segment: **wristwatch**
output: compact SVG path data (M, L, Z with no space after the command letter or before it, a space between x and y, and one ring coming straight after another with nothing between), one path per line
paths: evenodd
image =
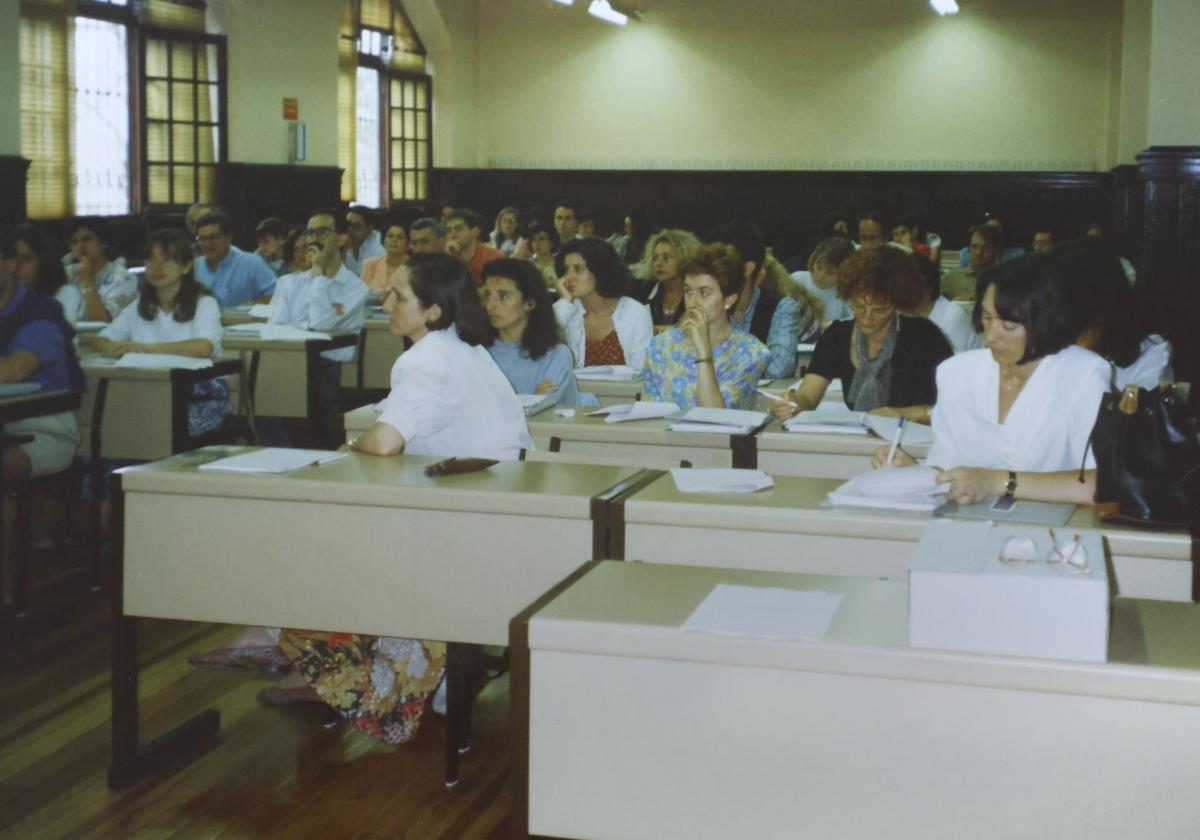
M1008 474L1008 479L1005 486L1005 496L1010 497L1014 496L1017 485L1017 476L1016 472L1010 470Z

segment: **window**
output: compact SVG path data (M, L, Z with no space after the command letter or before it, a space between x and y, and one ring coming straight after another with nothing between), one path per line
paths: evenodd
M143 159L145 163L143 202L150 206L180 207L211 200L215 195L215 164L223 158L223 41L215 36L192 35L162 30L145 30L142 42Z
M339 165L343 168L342 199L370 206L419 202L427 199L429 171L432 165L431 142L432 109L431 80L423 72L425 50L398 0L360 0L349 5L343 18L339 55Z
M76 0L22 0L20 38L22 154L31 161L27 184L27 214L32 218L60 218L75 215L118 215L141 211L150 205L166 208L183 206L212 196L216 163L224 157L224 38L204 35L204 4L198 0ZM142 115L138 132L134 132L134 114Z

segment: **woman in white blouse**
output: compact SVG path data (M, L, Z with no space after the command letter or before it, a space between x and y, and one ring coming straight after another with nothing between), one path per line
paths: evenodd
M639 371L644 366L647 347L653 334L651 316L646 306L627 296L630 280L628 272L611 245L595 236L564 243L555 258L560 279L558 289L560 298L554 305L555 314L571 350L577 367L597 365L626 365Z
M1102 397L1108 388L1108 365L1099 356L1074 344L1076 334L1058 265L1050 259L1032 256L1001 264L980 280L977 312L988 348L963 352L941 363L937 370L938 399L932 416L934 440L926 463L941 470L939 482L947 485L948 499L969 504L991 496L1010 495L1018 499L1093 504L1096 465L1087 445ZM910 466L916 461L900 449L891 466ZM885 467L888 447L879 447L873 465Z
M218 358L222 353L223 330L219 305L211 293L194 279L191 244L185 232L175 229L162 229L149 236L145 252L145 280L135 301L126 306L95 340L95 351L108 355L120 356L129 353L150 353L202 358ZM230 411L228 389L223 379L209 379L197 383L188 407L189 434L195 436L219 429Z
M67 315L72 324L77 320L109 322L136 298L138 291L137 280L127 272L123 258L108 259L109 244L104 223L94 220L84 220L76 223L69 239L71 261L66 267L69 288L76 296ZM63 300L65 311L69 304Z

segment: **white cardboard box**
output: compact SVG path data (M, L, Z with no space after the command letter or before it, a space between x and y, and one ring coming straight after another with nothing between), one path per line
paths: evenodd
M912 647L1098 662L1106 662L1109 630L1110 594L1107 566L1100 534L1058 527L1053 531L1060 547L1074 541L1076 533L1088 557L1088 568L1084 571L1065 563L1047 563L1054 545L1049 528L976 522L934 521L926 527L917 545L909 570L909 642ZM999 557L1009 537L1032 539L1035 559L1031 562L1005 563Z

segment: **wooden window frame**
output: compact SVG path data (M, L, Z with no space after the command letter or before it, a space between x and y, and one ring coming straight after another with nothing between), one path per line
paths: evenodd
M433 126L432 122L433 100L433 89L432 78L429 74L394 70L386 70L384 76L386 83L386 93L381 98L381 106L384 111L381 129L383 135L381 161L383 168L384 189L383 194L390 205L417 206L426 203L429 197L429 182L432 172ZM399 167L393 166L392 153L392 141L402 141L407 138L391 136L391 125L393 110L404 114L404 105L391 103L392 81L401 82L413 82L426 87L426 108L415 110L419 118L423 114L426 125L425 152L424 159L414 168ZM395 173L422 172L426 175L426 196L397 199L392 190L392 178Z

